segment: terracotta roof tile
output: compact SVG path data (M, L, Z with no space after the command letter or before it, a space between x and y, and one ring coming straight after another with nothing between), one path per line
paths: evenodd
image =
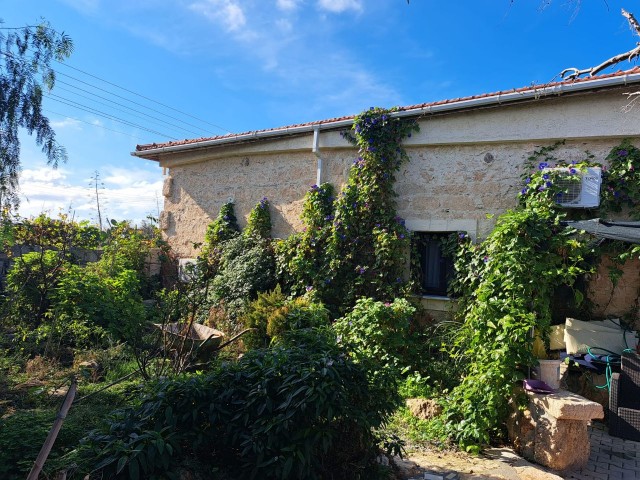
M596 76L579 78L574 80L561 81L512 89L457 98L398 107L399 111L415 110L431 106L443 105L513 93L518 93L538 90L540 89L601 79L617 77L622 77L629 74L640 73L640 67L634 67L633 69ZM194 144L206 141L211 141L242 136L250 135L265 132L290 129L298 127L306 127L323 124L327 124L355 118L355 115L350 115L304 123L294 124L281 127L257 130L233 134L228 134L216 136L182 140L159 143L145 144L136 146L136 151L141 152L154 149L182 145Z

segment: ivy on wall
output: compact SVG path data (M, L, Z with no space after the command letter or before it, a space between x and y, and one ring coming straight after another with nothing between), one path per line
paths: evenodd
M352 129L342 135L358 148L358 155L350 169L348 180L337 199L333 199L333 190L329 185L313 186L305 200L303 216L305 231L284 242L278 249L286 281L293 292L314 290L324 302L336 307L336 313L342 313L355 304L358 298L365 297L387 301L407 293L411 283L404 278L409 252L409 233L402 219L397 216L394 186L397 172L408 157L402 145L403 140L419 129L414 120L392 116L394 110L372 108L356 116Z
M606 247L595 246L591 237L582 235L575 230L563 227L560 222L569 216L590 217L627 210L632 217L638 218L640 201L640 178L636 170L640 167L640 151L626 142L612 149L608 157L609 169L593 161L593 156L587 153L583 161L567 163L556 159L554 153L561 143L538 149L527 162L533 171L524 172L518 207L500 216L493 231L482 244L474 245L469 242L460 242L456 265L457 276L453 285L460 295L458 317L462 324L455 347L456 354L469 360L467 371L461 383L445 398L443 418L445 430L449 436L470 449L475 449L498 433L507 414L508 403L519 380L524 378L526 367L536 363L532 350L532 335L535 331L546 337L551 317L551 305L554 289L562 284L572 286L580 275L593 270L594 266L587 258L597 258ZM600 208L596 211L569 210L558 208L572 181L580 183L580 175L588 166L601 166L605 171ZM638 252L638 246L626 244L626 258ZM576 303L582 302L581 293L575 289Z

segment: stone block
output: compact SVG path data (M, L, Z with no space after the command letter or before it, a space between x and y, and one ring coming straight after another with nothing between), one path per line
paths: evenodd
M560 420L548 414L544 414L538 420L535 433L535 448L533 460L538 463L554 470L561 471L581 468L589 462L590 446L586 421L577 420Z
M566 420L577 420L588 421L592 419L600 419L604 418L604 410L601 404L586 399L576 394L562 390L551 395L535 394L530 394L530 402L537 407L542 408L547 414L551 415L557 419Z
M528 393L528 409L524 410L517 409L514 401L512 411L507 423L508 432L515 449L526 459L558 471L564 471L582 468L588 463L590 452L590 443L587 427L591 419L602 418L604 413L601 405L569 392L561 391L553 394L545 395Z

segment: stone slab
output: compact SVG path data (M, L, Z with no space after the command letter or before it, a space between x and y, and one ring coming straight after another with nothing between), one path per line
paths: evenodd
M604 408L598 403L588 400L583 397L564 390L551 394L542 394L528 393L530 401L535 407L539 408L559 420L573 420L588 421L594 419L600 419L604 418Z

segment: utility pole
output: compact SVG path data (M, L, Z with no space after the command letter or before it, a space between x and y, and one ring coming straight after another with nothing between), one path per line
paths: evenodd
M100 201L98 184L99 178L99 172L100 171L96 170L93 177L91 177L92 180L94 185L96 202L97 206L98 220L99 227L101 232L103 230L101 210L100 209Z

